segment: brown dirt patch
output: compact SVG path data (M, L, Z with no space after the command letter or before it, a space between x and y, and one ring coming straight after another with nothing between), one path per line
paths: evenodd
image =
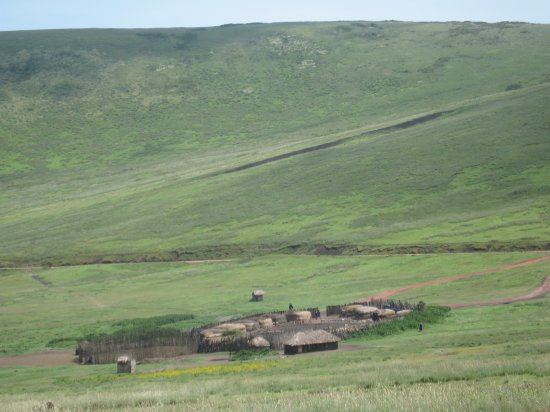
M4 357L0 357L0 367L19 366L45 367L58 366L65 366L78 364L77 363L78 358L75 356L73 351L50 351L38 353Z

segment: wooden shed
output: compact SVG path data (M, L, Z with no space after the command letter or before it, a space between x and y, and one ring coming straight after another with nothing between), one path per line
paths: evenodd
M318 351L333 350L338 349L338 343L340 339L334 335L324 330L313 330L309 331L304 331L296 333L293 337L284 342L284 354L288 355Z
M123 356L119 356L117 359L117 373L135 373L136 364L136 360L130 356L124 355Z

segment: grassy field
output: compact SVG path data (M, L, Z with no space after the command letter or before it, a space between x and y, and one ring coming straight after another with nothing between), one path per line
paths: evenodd
M74 350L77 341L89 334L111 333L137 319L182 315L175 327L186 328L254 313L285 309L290 302L297 308L346 303L402 286L502 267L546 255L550 244L550 25L465 23L342 22L232 25L202 29L0 31L0 360L17 355ZM221 365L201 357L140 364L136 375L116 376L114 365L0 366L0 405L10 411L40 410L51 399L59 410L184 410L379 411L550 410L550 296L528 302L453 310L443 322L385 337L360 337L342 344L343 351L292 357L275 356ZM550 273L547 261L411 290L394 298L438 304L464 303L517 296L537 288ZM421 251L491 251L486 253L394 255ZM267 298L258 304L249 301L251 290L264 288ZM223 262L191 265L185 259L232 258Z
M447 249L453 245L477 244L484 248L535 246L548 243L550 181L548 129L550 86L548 42L550 29L545 25L464 23L420 24L388 23L351 23L251 25L195 30L92 30L0 33L0 141L1 145L0 256L4 266L32 261L46 263L171 259L179 254L194 257L252 255L297 245L312 251L317 244L385 245L418 244ZM352 136L345 144L228 174L223 171L275 156ZM449 111L437 119L413 127L370 134L363 133L441 110Z
M550 334L547 325L549 297L535 301L506 305L455 310L441 323L426 326L423 334L411 331L388 337L358 338L344 343L355 350L284 358L277 357L218 365L192 367L189 361L138 364L138 375L121 377L116 375L114 365L39 367L0 367L0 398L9 410L27 410L50 399L62 410L182 410L245 410L252 401L261 410L419 410L546 410L550 405ZM284 309L290 300L298 307L347 302L384 290L413 283L503 266L541 256L535 253L490 253L437 256L345 257L301 257L279 256L212 264L155 263L90 266L23 271L3 271L0 278L2 326L1 348L4 354L40 351L50 346L73 348L75 338L88 332L111 331L116 321L174 313L193 313L197 319L181 322L183 326L272 309ZM420 298L439 303L460 302L503 295L510 296L539 285L548 274L549 262L489 274L448 284L449 288L432 297L431 288L417 290L415 296L400 295L395 298ZM266 300L260 303L248 302L250 290L260 286L267 291Z
M0 271L0 292L3 334L0 340L0 352L4 354L42 350L50 346L75 347L78 339L92 332L110 331L115 321L164 315L176 313L195 315L194 319L180 322L177 326L186 327L218 321L224 318L285 309L291 301L297 308L320 307L363 299L382 291L416 283L484 269L489 269L539 256L538 254L477 254L434 256L353 257L307 257L273 256L257 259L199 265L180 263L159 263L100 265L21 271ZM406 297L438 304L472 301L484 296L512 296L536 288L548 274L548 262L410 292ZM261 288L267 291L267 299L261 303L250 302L250 291ZM441 288L445 293L435 294L434 288Z

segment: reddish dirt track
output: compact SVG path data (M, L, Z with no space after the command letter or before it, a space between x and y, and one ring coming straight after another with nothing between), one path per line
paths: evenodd
M448 304L446 305L452 308L457 308L477 306L495 305L502 304L507 304L539 298L545 295L550 292L550 275L544 280L543 284L534 290L526 294L521 295L514 297L501 299L480 301L476 302L464 303Z
M515 268L541 263L546 261L550 261L550 255L542 257L520 262L491 269L453 276L449 277L410 285L383 292L372 296L366 299L366 301L373 300L385 300L391 297L404 292L428 286L450 282L456 280L489 274L509 270ZM542 296L549 291L545 291L542 295L531 297L529 299ZM544 287L545 282L541 288L536 289L538 290ZM476 306L473 304L469 304L467 305ZM519 297L510 299L516 299L521 297ZM524 301L528 299L520 299Z

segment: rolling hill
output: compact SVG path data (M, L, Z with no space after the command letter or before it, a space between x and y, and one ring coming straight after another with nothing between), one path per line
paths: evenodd
M530 249L546 248L550 240L550 138L550 59L548 26L517 23L461 23L341 22L231 25L205 29L110 30L71 30L0 33L0 230L2 234L0 258L4 266L27 262L76 263L235 256L275 252L353 253L371 251Z
M5 410L84 410L89 411L154 410L285 410L292 411L351 410L393 411L550 410L550 298L546 288L550 279L550 26L519 23L408 23L391 21L228 25L202 29L68 30L0 33L0 402ZM285 309L290 301L299 309L364 300L371 295L454 307L443 319L425 322L423 332L392 325L341 343L341 350L288 357L275 354L253 360L229 362L227 353L152 360L139 364L137 374L116 375L114 365L76 365L73 350L80 340L155 327L182 329ZM250 302L250 291L261 288L267 292L263 302ZM190 262L186 259L227 258L216 261ZM419 253L491 251L492 253Z

